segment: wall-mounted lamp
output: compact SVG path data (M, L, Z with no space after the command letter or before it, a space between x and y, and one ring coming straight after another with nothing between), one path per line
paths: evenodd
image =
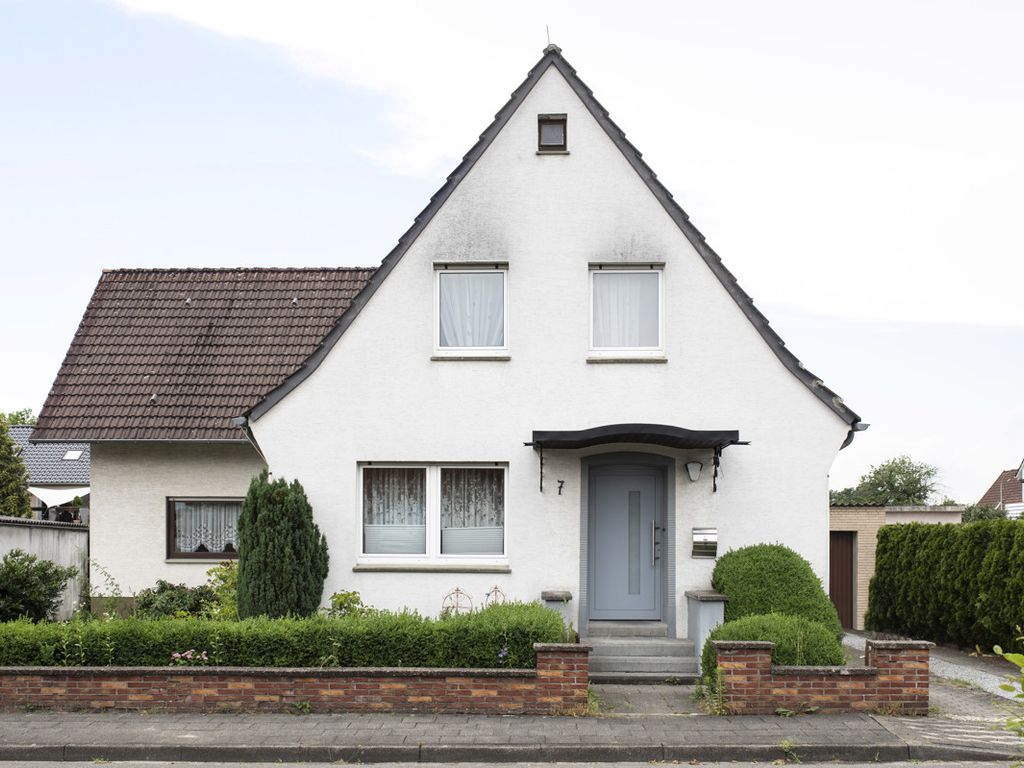
M691 482L698 482L703 466L703 463L699 461L691 461L686 463L686 469Z

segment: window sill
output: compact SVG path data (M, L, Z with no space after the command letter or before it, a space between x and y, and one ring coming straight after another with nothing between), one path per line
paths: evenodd
M653 356L592 356L587 357L586 362L589 364L663 364L667 363L667 358L661 355Z
M392 564L358 563L352 567L352 572L381 572L436 573L512 573L509 565L493 564Z
M511 361L511 356L507 354L436 354L430 357L430 361L481 361L500 362Z
M237 555L231 556L227 553L222 554L214 554L208 557L171 557L165 558L165 563L174 564L179 564L196 563L201 564L216 563L228 561L238 561Z
M539 156L548 155L569 155L571 151L565 150L537 150L535 154Z

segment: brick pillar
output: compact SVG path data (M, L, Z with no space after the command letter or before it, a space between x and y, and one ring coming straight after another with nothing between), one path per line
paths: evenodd
M771 655L775 643L763 641L713 641L717 655L723 703L728 712L734 714L757 714L775 711L769 699L771 692L772 672Z
M929 650L934 644L926 641L891 641L867 640L865 664L878 669L879 698L879 710L908 715L927 715L929 703Z
M549 705L552 712L571 714L583 714L587 711L589 676L589 656L592 646L583 644L558 644L536 643L533 647L536 653L536 674L541 687L540 701Z

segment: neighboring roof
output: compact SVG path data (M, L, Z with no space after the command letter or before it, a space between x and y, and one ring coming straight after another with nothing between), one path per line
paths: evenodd
M859 416L845 405L840 397L815 376L787 349L783 340L769 326L769 321L753 304L753 300L741 287L672 196L641 157L641 153L626 139L625 134L610 118L607 110L601 105L565 59L557 46L549 45L541 58L470 150L384 260L363 291L309 359L249 411L250 418L258 419L314 371L386 278L504 127L549 67L556 68L648 187L783 365L831 410L851 427L847 445L855 432L866 428Z
M34 427L26 425L10 425L9 430L12 438L21 451L20 455L28 470L31 485L63 485L88 486L90 482L90 447L88 443L59 442L34 444L30 442ZM77 459L71 459L76 453L80 453Z
M978 502L979 505L998 507L1007 504L1021 503L1024 499L1024 485L1018 477L1018 470L1014 469L1003 470L995 481Z
M103 272L39 417L32 440L175 440L236 441L244 439L242 431L231 423L300 366L313 353L375 271L369 268L243 269L133 269Z
M582 430L552 431L533 431L531 445L538 448L551 449L575 449L615 443L630 443L651 444L680 449L712 448L718 450L730 445L740 444L738 430L691 430L670 425L631 423L601 426Z

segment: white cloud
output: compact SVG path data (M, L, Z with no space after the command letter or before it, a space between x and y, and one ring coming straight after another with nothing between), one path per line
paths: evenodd
M341 3L324 0L117 0L130 11L166 16L218 34L273 46L306 71L388 96L395 135L377 146L356 148L395 173L438 176L452 168L543 49L545 24L603 101L754 297L832 316L1023 326L1024 250L1016 221L1024 205L1024 87L1018 73L1024 70L1024 10L1012 2L973 7L965 16L960 3L866 2L851 6L812 2L702 4L639 2L627 7L607 1L550 3L412 2Z

